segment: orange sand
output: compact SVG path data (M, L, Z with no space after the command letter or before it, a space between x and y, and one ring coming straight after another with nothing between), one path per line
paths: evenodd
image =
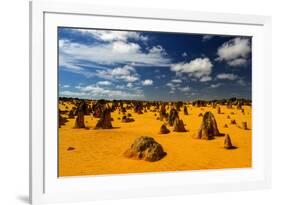
M168 134L162 135L158 133L163 122L156 120L155 112L149 112L139 115L130 110L126 113L131 113L136 122L124 123L117 119L118 117L122 118L122 114L118 114L118 110L112 113L114 129L104 130L93 130L98 119L90 116L85 116L85 124L89 129L73 129L74 119L69 119L69 121L59 129L59 176L70 176L93 175L148 172L176 171L208 169L237 168L251 167L252 159L252 130L251 107L244 105L245 115L235 108L229 109L221 105L221 112L224 114L217 114L216 109L209 107L200 108L188 106L189 115L183 115L183 108L180 114L180 118L184 121L187 132L183 133L173 132L171 127L167 127L172 131ZM150 162L125 158L123 153L133 142L138 136L151 136L162 145L167 154L164 158L156 162ZM223 148L224 137L217 137L210 141L194 139L191 137L196 134L203 118L198 116L198 114L210 111L215 115L220 133L230 134L233 145L238 149L227 150ZM239 127L242 121L247 122L249 130L243 130ZM236 120L237 125L231 125L227 115ZM75 149L71 151L67 151L68 147L74 147ZM64 110L66 107L60 104L60 109ZM224 124L228 124L228 128L224 128ZM68 105L68 110L73 106ZM229 113L234 111L234 116Z

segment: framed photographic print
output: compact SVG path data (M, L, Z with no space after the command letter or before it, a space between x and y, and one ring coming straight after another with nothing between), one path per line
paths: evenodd
M244 15L150 9L122 8L112 8L93 5L43 2L30 2L30 93L30 163L30 199L32 204L123 198L256 189L270 187L271 181L271 108L271 85L270 81L271 69L271 17Z

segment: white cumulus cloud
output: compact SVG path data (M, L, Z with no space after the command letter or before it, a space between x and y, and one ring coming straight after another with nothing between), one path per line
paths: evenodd
M228 65L235 67L239 66L243 66L247 64L247 60L243 58L238 58L230 61L228 61Z
M72 31L74 31L79 32L83 34L87 34L98 40L105 41L121 41L136 40L147 41L148 39L148 38L140 33L128 31L121 31L105 30L101 30L83 29L76 29Z
M174 83L182 83L182 80L180 79L172 79L171 82Z
M166 54L165 49L159 46L154 47L147 51L143 50L139 44L130 42L120 41L106 42L106 43L90 45L78 43L71 42L66 40L59 40L59 66L66 70L74 73L83 74L86 76L89 76L91 67L100 68L104 69L106 66L110 66L120 64L133 64L136 66L152 66L169 67L171 60ZM86 70L85 71L85 66L90 69Z
M217 75L217 79L228 80L235 80L239 77L237 75L229 73L222 73Z
M139 80L139 77L137 73L136 72L135 68L129 65L126 65L122 67L118 67L111 69L101 70L97 70L96 74L94 74L100 78L101 78L109 80L122 80L128 82L134 82Z
M241 66L246 64L247 62L247 57L251 50L250 43L249 39L245 38L238 37L226 42L221 46L218 48L217 52L218 58L215 60L222 61L226 61L228 65L235 67L236 66Z
M93 84L93 85L80 86L77 92L75 91L64 91L60 92L60 96L64 96L68 97L68 96L72 97L91 98L97 99L100 98L113 100L111 99L143 99L144 97L142 90L134 90L133 92L114 89L105 88L101 87L98 85Z
M106 85L107 86L113 84L109 81L100 81L96 83L98 84L96 85Z
M213 80L212 79L212 77L208 76L203 76L200 80L200 82L205 82Z
M173 71L179 74L187 73L190 77L194 77L200 79L208 76L211 74L213 65L209 58L205 57L206 58L197 58L188 62L182 62L175 64L174 63L171 67L171 71Z
M153 80L149 79L145 79L147 80L142 81L142 85L147 86L148 85L152 85L153 84Z

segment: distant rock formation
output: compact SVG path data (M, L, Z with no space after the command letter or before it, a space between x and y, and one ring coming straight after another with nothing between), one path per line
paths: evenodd
M135 105L134 109L135 113L139 114L143 114L143 104L140 102L136 102Z
M75 115L75 108L73 108L69 111L68 118L70 119L74 119Z
M164 151L162 146L158 143L151 137L143 136L141 136L135 140L129 149L125 151L124 156L129 158L143 160L151 162L157 161L163 158L166 154Z
M199 139L204 139L208 140L213 138L215 136L219 136L220 134L219 130L218 130L216 121L214 115L210 112L206 112L203 117L202 122L197 135L196 138Z
M100 118L97 123L95 127L95 129L109 129L113 128L112 124L111 123L111 115L110 110L106 108L106 110L105 108L101 114Z
M163 124L160 128L160 134L166 134L170 133L170 130Z
M173 107L170 111L168 118L168 122L169 126L173 126L174 124L175 119L179 118L177 110L174 108Z
M125 107L122 107L121 110L121 111L124 115L127 111Z
M237 105L237 109L242 109L242 102L238 102Z
M76 116L74 128L85 128L84 118L85 110L87 109L86 106L87 106L85 102L83 100L79 105L77 109L76 110L77 118Z
M102 100L97 101L96 103L94 103L92 107L93 115L95 118L100 118L102 113L105 108L105 106L106 106L104 101Z
M230 149L234 148L232 144L230 136L227 134L225 135L224 144L224 148L226 149Z
M166 104L162 104L160 108L159 115L161 121L163 121L163 119L166 119L168 115L167 116L165 105Z
M187 106L184 106L184 115L188 115L188 111Z
M232 109L232 102L228 101L227 103L227 107L228 109Z
M133 118L127 117L125 114L122 118L122 122L124 123L133 122L135 121Z
M174 104L176 108L176 109L178 112L181 111L181 108L183 104L183 102L179 101L177 102L174 103Z

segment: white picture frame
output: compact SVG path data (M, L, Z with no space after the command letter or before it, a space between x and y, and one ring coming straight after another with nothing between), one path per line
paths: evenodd
M66 202L137 197L171 195L225 191L235 191L266 188L270 188L271 184L271 57L271 18L262 16L214 13L202 12L193 12L181 10L144 9L111 7L76 3L65 3L41 1L30 2L30 134L30 203L35 204L40 204L52 202ZM253 150L253 167L248 169L215 170L138 174L100 176L96 177L75 177L66 179L57 177L57 167L56 126L57 109L53 109L57 102L57 93L52 91L57 87L56 71L57 45L56 29L59 26L125 29L138 30L167 31L188 32L199 33L253 36Z

